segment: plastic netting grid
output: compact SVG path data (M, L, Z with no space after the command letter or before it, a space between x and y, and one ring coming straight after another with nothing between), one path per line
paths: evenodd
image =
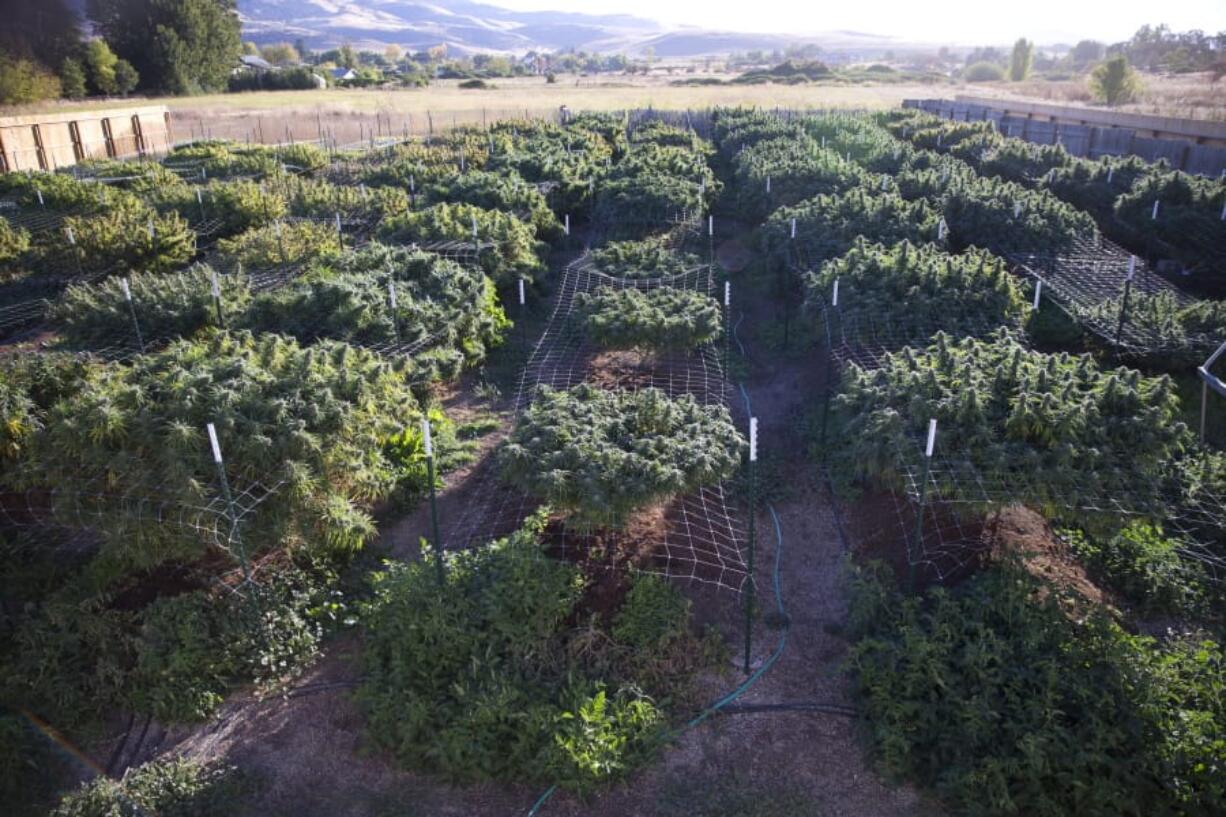
M611 354L598 349L585 338L575 313L575 295L603 287L648 289L663 286L685 287L713 296L715 284L711 268L705 265L665 278L634 279L611 277L595 269L587 252L564 269L552 313L528 355L514 403L517 415L527 408L538 386L566 389L587 381L618 389L658 388L674 397L687 394L706 404L726 404L730 393L723 371L720 344L709 344L693 352L644 357L635 353L625 354L613 368L605 365ZM648 532L596 533L562 525L553 543L565 553L589 554L597 550L635 549L648 558L638 569L738 592L743 589L748 573L741 551L746 538L745 527L730 509L725 485L720 484L671 501ZM444 537L450 548L470 548L514 530L540 504L499 480L494 464L479 476L478 501L467 507ZM685 235L674 233L672 239L679 246Z

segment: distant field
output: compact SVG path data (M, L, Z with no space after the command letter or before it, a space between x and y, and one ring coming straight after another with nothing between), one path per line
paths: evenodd
M671 86L668 77L634 78L583 78L562 75L554 85L539 77L497 80L493 89L458 89L456 81L439 81L423 89L283 91L147 99L149 104L165 104L170 108L176 140L202 134L246 140L274 142L286 139L286 128L294 139L315 138L322 127L343 143L355 140L375 126L383 131L425 133L431 117L436 128L525 115L551 115L565 104L571 111L640 108L694 109L715 106L751 105L792 108L885 108L897 106L904 98L953 96L959 86L922 84L835 85ZM27 107L13 112L68 111L115 106L115 100L90 103L70 103Z

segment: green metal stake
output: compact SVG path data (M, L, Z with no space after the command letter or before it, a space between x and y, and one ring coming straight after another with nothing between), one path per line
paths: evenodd
M748 542L745 614L745 632L744 671L747 676L750 672L750 663L754 606L755 523L756 503L757 420L756 416L749 419L749 495Z
M393 325L394 335L398 345L400 341L400 337L397 306L397 298L394 279L389 273L388 286L388 290L390 313L390 317Z
M206 427L224 498L231 526L229 539L235 543L249 601L258 622L260 614L260 606L254 589L248 556L241 538L238 534L238 519L232 494L225 471L223 458L214 424L209 422Z
M919 503L914 541L914 551L908 553L908 592L914 592L916 584L915 567L918 556L922 551L923 518L926 502L927 485L929 480L931 460L933 454L937 425L937 419L931 417L925 453L924 467L920 487Z
M824 397L820 440L823 458L825 458L829 408L833 386L831 381L833 361L833 333L831 326L837 311L839 292L839 279L836 278L833 287L831 308L827 312L827 318L825 322L826 336L827 334L826 356L824 368Z
M423 417L422 424L423 443L426 457L427 477L429 489L432 531L436 561L436 572L438 587L442 588L445 581L442 540L440 536L435 483L434 458L430 425L428 417Z
M145 354L145 346L133 300L128 279L123 277L120 282L123 293L128 304L131 317L136 337L141 354Z
M218 323L219 327L224 328L225 326L224 316L222 307L220 286L218 278L215 270L211 270L211 293L214 301Z
M1124 284L1124 289L1121 306L1115 341L1117 348L1120 344L1123 329L1126 319L1132 280L1135 274L1136 262L1136 256L1130 255L1128 274L1127 275Z

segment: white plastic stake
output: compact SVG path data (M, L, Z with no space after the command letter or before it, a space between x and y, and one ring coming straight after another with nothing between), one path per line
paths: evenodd
M937 418L931 418L928 433L925 455L928 459L932 457L934 450L937 426Z
M518 280L518 300L520 306L524 306L526 302L525 295L525 283L523 277Z
M1107 183L1110 184L1112 183L1114 169L1113 165L1109 167L1107 179Z
M889 175L883 175L882 180L881 191L888 191L889 187Z
M1020 217L1022 206L1021 201L1016 201L1013 210L1013 214L1014 218Z
M211 280L211 293L214 298L220 298L221 293L217 274L215 270L210 270Z
M148 234L151 240L155 238L155 228L153 220L149 219L147 226Z
M948 233L948 226L943 216L938 223L938 240L944 240Z
M1127 279L1131 280L1135 275L1137 259L1135 255L1130 255L1128 267Z
M1154 202L1151 214L1151 220L1156 220L1158 216L1159 211L1160 201L1156 199Z
M840 280L837 276L833 284L832 299L832 306L837 307L839 298L839 286Z
M826 146L826 137L822 135L821 142L821 147L824 149Z
M725 281L724 292L724 307L730 307L731 293L731 285L730 281Z
M768 175L766 178L766 192L768 195L771 191L771 177Z
M396 292L394 284L394 281L389 279L388 284L389 301L390 307L393 311L397 309L397 301Z
M415 178L412 174L410 177L410 190L411 194L415 194Z
M201 174L202 180L206 180L207 182L207 176L206 167L202 166L201 169Z
M790 222L790 238L795 239L796 235L797 223L795 218L792 218Z
M708 215L708 235L713 237L713 215Z
M46 207L44 200L43 195L40 189L36 189L37 196L40 206Z
M433 457L433 452L431 429L428 418L423 417L421 423L424 453L426 457Z
M758 422L756 417L751 417L749 421L749 462L757 462L757 440Z
M67 239L70 244L75 246L75 237L72 226L66 227Z
M127 278L122 278L120 281L122 291L126 300L131 303L132 297L129 282Z
M564 217L564 231L566 236L570 237L570 216L568 212Z
M472 234L474 242L477 241L478 235L477 221L475 213L471 216Z
M335 226L338 233L342 232L342 225L341 218L339 212L335 214Z
M1041 297L1042 285L1042 279L1036 279L1036 284L1033 302L1033 309L1037 311L1039 310Z
M942 143L942 133L938 133L936 144L937 148L941 147Z
M198 186L196 189L196 195L198 203L202 205L202 191Z
M223 461L222 455L217 435L214 424L210 422L206 426L214 460L216 464L221 465Z
M1220 218L1221 220L1226 221L1226 200L1224 200L1223 206Z

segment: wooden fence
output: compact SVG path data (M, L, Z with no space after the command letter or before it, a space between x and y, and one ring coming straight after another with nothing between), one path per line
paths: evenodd
M0 117L0 171L52 170L73 165L86 159L134 157L168 152L173 143L167 108L163 106L145 106L64 113L35 114L23 116Z

